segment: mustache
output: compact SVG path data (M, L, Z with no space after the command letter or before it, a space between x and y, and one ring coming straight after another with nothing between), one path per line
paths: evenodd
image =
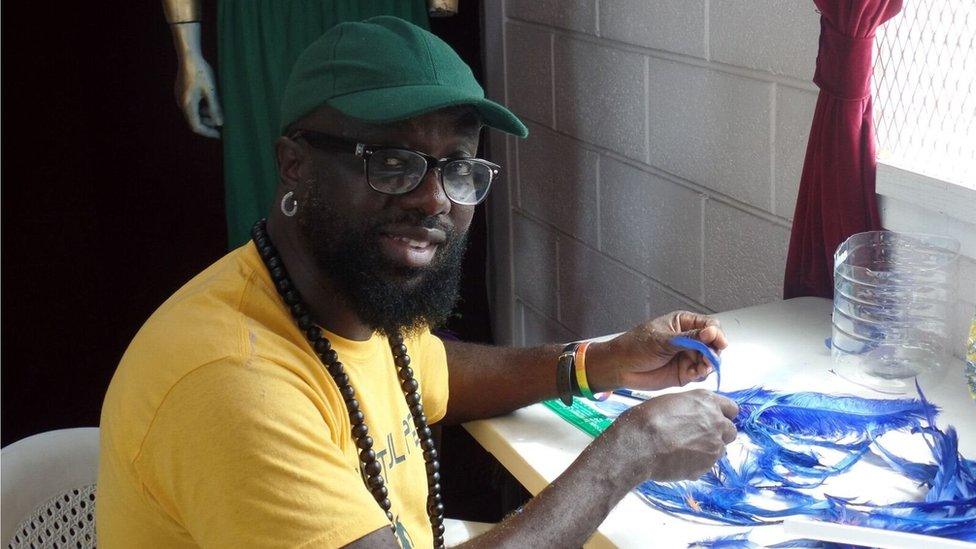
M377 234L382 233L383 228L393 225L398 225L418 227L429 229L435 229L443 231L449 240L457 236L457 232L453 224L446 222L438 216L430 216L408 215L389 220L378 222L371 227L372 233Z

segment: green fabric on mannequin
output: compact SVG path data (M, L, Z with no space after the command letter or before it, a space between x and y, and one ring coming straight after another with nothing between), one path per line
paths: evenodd
M278 180L274 154L274 143L279 135L279 116L282 93L295 60L306 47L335 24L346 21L357 21L378 15L393 15L429 29L425 0L220 0L218 7L218 55L219 89L224 115L222 134L226 209L229 247L234 248L249 240L252 223L268 214Z

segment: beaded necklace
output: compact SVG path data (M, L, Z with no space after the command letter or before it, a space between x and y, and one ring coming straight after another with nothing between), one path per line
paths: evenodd
M395 535L396 531L388 489L382 474L382 466L373 450L373 441L371 437L353 387L342 363L319 327L315 325L297 290L288 275L283 262L266 231L266 219L260 219L253 227L251 233L259 254L268 270L277 290L325 368L335 382L344 401L349 415L352 436L358 449L365 484L378 504L385 512ZM444 544L443 505L440 493L438 455L422 404L418 381L414 377L402 335L398 333L388 338L401 386L419 438L426 466L429 493L427 503L427 510L432 529L435 548L442 548Z

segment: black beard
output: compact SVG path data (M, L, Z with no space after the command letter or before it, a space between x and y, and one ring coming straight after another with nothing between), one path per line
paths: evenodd
M433 228L445 229L435 218L412 218L391 220L369 220L357 223L347 215L326 206L317 189L313 187L299 215L298 227L311 247L313 258L320 270L335 286L341 299L354 311L362 322L376 332L388 337L395 334L414 335L426 329L434 329L446 323L458 301L462 262L466 247L466 234L446 229L447 240L440 245L431 264L420 269L396 264L383 255L379 248L380 228L394 221Z

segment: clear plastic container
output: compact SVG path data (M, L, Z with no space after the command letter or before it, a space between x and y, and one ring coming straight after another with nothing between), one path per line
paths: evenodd
M834 300L831 347L834 363L848 373L862 374L876 385L905 385L897 381L942 368L951 355L950 324L956 299L957 267L960 244L954 238L932 235L873 231L853 235L840 245L834 255Z

